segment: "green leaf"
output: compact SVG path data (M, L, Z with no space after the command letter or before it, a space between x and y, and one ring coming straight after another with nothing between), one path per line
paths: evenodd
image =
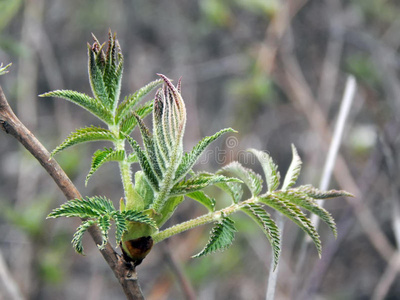
M211 198L202 191L197 191L190 193L186 194L186 196L192 199L197 201L203 205L211 212L215 211L215 199Z
M49 214L47 218L69 217L90 218L96 218L100 216L103 212L98 210L98 207L91 202L86 199L75 199L64 203L60 207L55 209Z
M146 117L148 114L152 112L153 108L153 101L149 101L134 111L133 110L131 111L120 121L119 126L120 131L128 135L131 133L137 124L137 121L135 115L136 114L142 119Z
M115 223L116 228L115 231L116 240L116 244L119 245L122 239L122 237L125 231L127 231L127 223L124 217L120 212L117 211L112 214L112 217Z
M179 204L184 200L184 196L177 196L173 197L169 197L165 202L158 214L155 215L154 218L156 222L158 227L160 227L172 216L176 209Z
M265 204L273 208L281 213L287 217L291 220L310 236L314 243L320 256L321 254L321 242L318 234L315 228L310 221L298 207L282 197L278 197L272 194L265 197L259 197L260 201Z
M227 132L237 132L231 128L225 128L211 136L208 136L199 141L197 145L189 152L184 155L180 164L175 174L175 182L179 182L191 169L205 149L209 145L223 134Z
M155 222L147 215L140 211L128 210L124 210L126 211L121 212L121 214L127 221L132 222L136 222L146 224L151 226L157 229L157 226Z
M249 151L253 153L256 156L260 163L263 169L266 179L268 189L269 193L277 189L280 183L280 173L278 172L278 168L270 156L266 153L265 152L254 149L249 149Z
M88 182L91 177L105 162L114 161L123 161L125 157L125 151L123 150L117 150L117 151L110 148L105 148L105 150L97 150L93 155L91 168L87 176L86 177L85 184L86 186Z
M240 182L237 178L226 177L222 175L214 175L204 174L200 174L185 181L183 181L177 184L171 189L170 196L183 195L197 191L214 184L225 182Z
M88 220L84 222L83 222L77 229L73 236L72 243L74 248L77 253L84 255L83 251L83 247L82 240L84 233L92 226L96 224L96 221L92 220Z
M158 79L154 81L141 88L131 95L125 98L125 100L121 103L117 109L116 118L118 125L122 119L129 113L136 104L140 102L143 98L144 97L163 82L162 79Z
M88 45L89 69L89 76L91 88L94 96L106 107L111 111L113 107L112 100L108 96L103 76L103 72L101 67L98 62L99 61L97 58L98 56L93 49L95 46ZM101 48L99 52L101 54Z
M121 86L121 82L123 69L123 57L121 53L118 41L116 39L116 34L112 34L110 30L109 34L109 38L107 50L105 57L104 76L103 78L108 97L112 103L113 110L116 108L119 98Z
M286 190L293 186L296 182L300 174L301 169L301 165L302 163L297 151L294 145L293 144L291 145L292 149L292 154L293 158L286 175L284 181L282 188L282 190Z
M319 217L329 226L333 233L336 239L337 235L337 231L335 222L331 214L326 210L318 205L313 198L310 197L305 194L297 192L292 189L282 193L282 197L303 208L313 213Z
M138 115L135 115L141 134L142 138L145 148L147 156L149 160L150 165L155 175L157 176L158 180L160 180L161 179L163 175L157 159L157 155L156 155L154 142L150 132L142 120Z
M111 113L109 109L104 106L101 102L85 94L70 90L57 90L49 92L39 95L39 97L55 97L62 98L78 105L82 107L103 121L107 124L113 124L113 118Z
M57 153L69 147L82 143L92 141L99 141L104 140L113 141L113 142L117 140L114 134L110 131L106 129L92 126L89 127L78 129L74 132L73 132L66 138L62 144L57 147L52 151L51 156L53 156Z
M210 238L207 244L203 250L197 254L191 257L195 258L199 257L213 253L217 251L223 251L231 245L234 239L234 235L237 230L234 226L234 221L228 217L224 217L212 230Z
M149 183L153 188L155 191L159 191L159 184L158 179L151 166L148 158L144 151L141 149L137 142L130 137L131 136L126 136L127 139L129 143L135 152L137 156L140 165Z
M274 269L275 269L278 263L280 252L280 245L281 245L279 228L271 217L260 205L256 204L248 204L240 209L253 219L261 228L267 237L271 245L273 251Z
M224 183L218 183L215 185L225 192L232 198L233 202L233 203L237 204L241 200L243 193L242 185L239 183L231 182L228 182Z
M310 185L303 185L296 188L297 191L302 192L306 194L310 197L318 200L321 199L327 199L339 197L355 197L352 194L342 190L333 190L323 191Z
M234 161L222 168L221 171L225 171L233 174L242 180L247 186L251 192L253 196L253 197L258 195L261 192L262 188L262 180L261 176L250 169L244 167L238 162Z
M98 245L98 248L102 250L105 246L107 244L108 238L108 232L111 226L110 217L109 215L103 215L103 216L99 218L97 223L101 231L102 235L102 244Z

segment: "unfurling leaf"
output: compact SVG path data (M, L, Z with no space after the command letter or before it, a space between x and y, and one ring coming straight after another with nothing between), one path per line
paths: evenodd
M302 163L297 151L294 145L292 143L292 152L293 158L286 175L285 178L282 188L282 190L286 190L293 186L296 182L299 176L301 169L301 165Z
M280 174L278 171L277 166L269 155L265 152L254 149L249 149L249 151L253 153L256 156L260 163L263 169L266 179L268 191L271 192L277 189L280 183Z
M323 191L310 185L303 185L296 188L297 191L302 192L308 195L308 196L317 200L327 199L339 197L355 197L352 194L342 190L333 190Z
M224 217L212 230L210 238L207 244L203 250L197 254L191 257L195 258L213 253L217 251L223 251L231 245L234 239L234 235L237 230L234 225L234 221L228 217Z

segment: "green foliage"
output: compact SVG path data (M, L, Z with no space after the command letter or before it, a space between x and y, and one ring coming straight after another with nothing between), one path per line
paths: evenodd
M58 208L54 209L48 216L48 218L69 217L78 217L84 220L83 222L78 228L73 238L72 243L77 253L83 254L82 238L85 232L93 225L97 225L101 230L103 242L98 248L103 248L108 240L108 232L111 226L111 221L114 221L116 226L116 241L119 245L123 235L127 230L127 226L128 222L135 222L148 225L156 228L155 222L145 214L139 211L127 210L121 212L115 209L113 204L108 198L95 196L97 197L89 197L82 199L77 199L71 200L63 204Z
M93 46L88 45L89 69L89 78L93 97L73 91L61 90L46 93L42 95L64 98L84 108L106 123L108 128L93 127L81 128L70 134L64 142L53 151L52 155L71 146L90 141L106 140L113 143L113 147L95 151L90 170L86 178L86 183L97 170L106 162L115 161L119 163L125 196L120 202L120 209L116 210L112 202L106 198L97 196L83 199L70 200L49 214L48 218L69 217L79 217L83 220L73 237L72 243L77 253L83 253L82 238L85 232L92 226L98 226L102 235L102 242L98 247L103 248L108 241L111 224L115 223L115 236L117 244L121 243L124 253L133 259L134 264L140 263L152 246L138 256L137 249L132 249L138 240L154 243L194 227L210 223L216 223L211 232L210 238L203 250L193 257L198 257L226 249L233 241L236 230L234 222L229 216L237 212L242 212L249 216L261 229L271 244L273 256L274 268L277 264L281 247L279 229L269 213L264 209L268 207L287 217L311 237L319 253L321 253L321 241L313 224L301 209L314 213L328 225L336 237L337 231L333 217L317 204L317 200L352 195L343 191L321 191L309 185L294 186L299 177L302 163L296 148L292 145L293 158L280 189L280 174L277 166L268 154L254 149L250 149L260 162L265 176L267 191L262 194L263 180L261 176L238 162L231 162L216 173L196 173L192 170L196 162L207 147L224 133L235 132L230 128L223 129L213 135L204 138L189 152L183 153L183 139L186 123L186 107L181 95L181 80L175 87L165 75L158 74L162 79L155 80L128 96L118 105L120 95L123 66L123 57L114 34L110 32L106 51L106 44L100 44L96 37ZM161 231L158 230L173 214L186 197L198 202L207 208L208 213L191 220L172 226ZM220 210L215 211L216 201L204 193L203 189L214 184L229 195L232 200L232 204ZM140 100L162 83L162 87L156 92L155 99L140 106ZM142 146L129 135L138 126L143 142ZM136 171L133 182L131 172L131 165L138 162L142 170ZM148 128L143 119L152 112L152 131ZM251 191L250 199L243 199L243 184ZM125 150L126 142L131 146L132 151ZM225 172L236 177L226 177ZM253 6L257 8L257 1L253 1Z
M114 161L123 161L125 157L125 151L123 150L117 150L117 151L110 148L105 148L105 150L97 150L93 155L91 168L86 178L85 182L86 186L88 182L91 177L105 162Z
M223 217L221 221L217 223L217 224L212 230L210 238L207 244L203 250L197 254L192 257L194 258L199 257L213 253L217 251L222 251L229 247L232 243L234 239L234 235L237 230L234 225L234 221L228 217Z
M274 270L278 263L280 251L280 236L279 229L274 221L268 213L258 204L247 204L240 209L253 219L261 228L270 242L273 252Z

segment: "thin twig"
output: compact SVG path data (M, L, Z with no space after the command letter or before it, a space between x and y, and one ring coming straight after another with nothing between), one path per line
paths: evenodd
M9 105L0 85L0 128L5 132L13 136L37 159L42 166L53 179L68 200L71 199L82 198L80 193L56 161L50 157L50 153L22 123L15 115ZM105 248L100 251L106 261L121 285L127 298L133 300L144 299L137 278L136 270L129 264L125 262L119 254L114 251L110 244L106 244ZM102 235L98 227L94 226L88 230L92 238L97 245L102 244Z

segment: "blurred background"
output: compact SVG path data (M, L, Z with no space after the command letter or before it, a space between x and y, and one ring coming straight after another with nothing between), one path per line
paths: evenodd
M72 130L93 124L101 125L85 111L63 100L37 97L41 93L57 89L69 89L90 93L87 71L87 42L92 43L91 32L101 41L106 41L109 28L117 34L125 59L122 96L157 78L156 73L162 73L176 80L182 75L183 94L189 114L184 145L188 151L200 139L225 127L234 127L239 133L216 140L196 168L215 171L231 160L239 160L260 173L260 166L243 153L249 147L269 151L284 175L291 160L291 143L295 144L304 163L299 184L309 183L319 186L349 74L355 76L357 85L329 188L344 189L354 194L356 198L329 200L325 205L337 221L339 238L335 240L325 223L318 228L324 246L321 260L314 247L306 245L303 233L289 221L285 221L282 252L275 294L277 299L400 299L400 204L399 200L400 92L400 3L396 0L235 0L171 1L127 0L68 0L0 0L0 62L13 64L9 73L0 77L0 84L17 115L50 151L54 149ZM0 132L0 299L21 299L18 295L31 299L124 299L123 292L89 236L84 239L86 257L76 254L70 244L73 232L81 221L73 219L46 220L46 214L66 200L37 162L12 137ZM238 231L233 246L224 252L197 259L189 258L205 245L211 227L206 226L184 233L157 245L138 269L140 282L147 299L191 299L190 290L194 291L196 299L265 299L271 260L271 249L263 233L244 215L234 215ZM56 157L83 195L105 195L116 202L123 195L117 164L110 163L97 172L85 188L84 180L90 167L92 152L108 144L92 143L70 148ZM186 220L207 212L196 203L186 200L169 224ZM209 189L221 208L230 201L217 190Z

